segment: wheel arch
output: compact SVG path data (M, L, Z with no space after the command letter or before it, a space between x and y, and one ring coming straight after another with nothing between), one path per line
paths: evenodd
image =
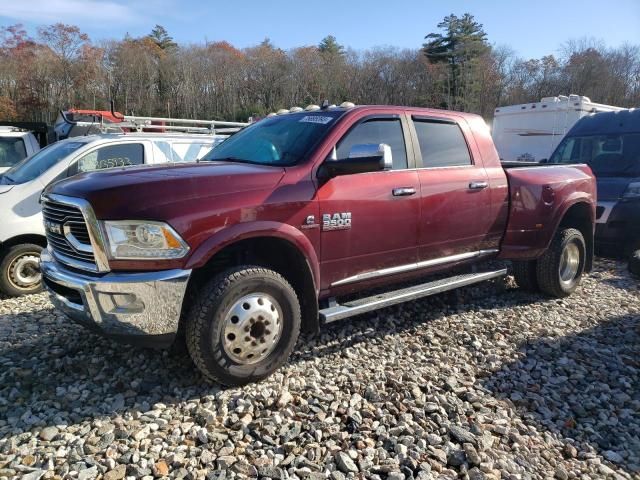
M188 291L197 291L197 285L230 266L244 264L253 264L274 270L284 276L291 284L298 296L301 306L303 331L316 333L319 329L318 312L318 294L319 276L317 257L309 239L299 231L288 226L299 235L293 234L285 228L265 228L262 224L262 228L250 230L237 228L235 232L222 231L215 235L195 251L186 267L193 270ZM206 245L212 245L209 250Z
M22 234L11 238L5 241L0 244L0 258L4 257L5 252L10 248L17 245L24 244L35 244L45 248L47 244L46 238L44 235L34 234Z

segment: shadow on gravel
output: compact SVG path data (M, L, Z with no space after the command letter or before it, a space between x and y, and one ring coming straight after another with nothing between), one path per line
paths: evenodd
M186 353L173 353L124 345L89 332L85 328L71 323L55 321L52 309L34 312L0 315L0 324L29 321L38 322L50 320L50 324L40 326L23 338L0 338L0 386L0 419L5 419L8 424L0 427L0 440L36 428L59 424L74 424L95 418L124 416L133 411L146 412L157 402L173 405L220 392L224 387L208 383L197 370ZM505 292L502 285L489 283L481 287L471 287L360 316L348 321L325 326L319 336L305 336L301 338L290 360L292 364L337 353L350 346L375 338L408 330L448 315L472 310L509 308L543 299L516 291Z
M525 422L539 429L557 433L578 448L590 445L608 460L631 473L640 473L640 358L640 317L628 315L616 317L591 329L557 339L543 338L521 346L522 359L505 365L482 380L482 384L497 397L510 400Z

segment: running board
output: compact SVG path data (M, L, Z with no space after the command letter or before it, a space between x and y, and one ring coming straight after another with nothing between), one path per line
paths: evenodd
M507 268L493 271L464 274L437 280L405 288L347 302L343 304L334 305L319 311L320 320L324 323L329 323L382 308L466 286L507 275Z

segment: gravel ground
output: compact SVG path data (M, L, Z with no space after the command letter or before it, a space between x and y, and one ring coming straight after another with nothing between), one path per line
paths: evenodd
M394 307L325 328L320 337L302 339L288 364L275 375L259 384L230 389L206 384L185 356L118 345L72 324L54 311L44 294L18 299L0 298L0 478L102 478L114 480L126 477L223 478L267 477L273 479L367 478L397 480L412 479L640 478L640 290L622 263L602 259L577 293L565 300L551 300L512 289L510 279Z

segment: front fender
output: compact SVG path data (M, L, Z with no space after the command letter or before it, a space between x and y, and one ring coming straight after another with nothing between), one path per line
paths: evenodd
M196 269L202 267L215 255L225 247L242 240L260 237L274 237L288 241L298 249L304 256L308 264L313 277L315 292L320 284L320 275L319 264L316 251L308 237L291 225L272 221L254 221L236 224L220 230L199 245L191 255L184 269Z

